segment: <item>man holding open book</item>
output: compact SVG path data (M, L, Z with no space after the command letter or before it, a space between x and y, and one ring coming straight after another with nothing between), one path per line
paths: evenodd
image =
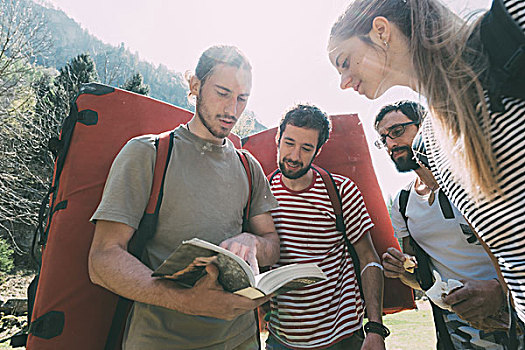
M266 350L301 349L385 349L384 338L390 333L382 324L383 276L379 258L373 246L369 231L373 225L368 214L359 190L351 180L341 175L332 174L328 185L322 178L320 170L312 167L312 162L329 136L330 122L326 114L313 105L298 105L286 113L279 126L278 143L278 162L280 172L274 173L270 186L280 206L271 212L281 243L281 255L277 266L295 263L316 263L329 279L274 297L271 301L270 334L266 344ZM347 250L344 233L336 228L336 216L328 188L332 183L339 194L343 220L348 242ZM365 325L366 337L362 333L362 325L365 302L369 322ZM357 280L357 273L361 275L363 300ZM357 263L352 261L350 250L355 251ZM360 271L355 271L354 264L361 266Z
M247 59L237 48L229 46L214 46L205 51L199 60L195 73L189 80L190 92L196 99L195 114L190 122L174 130L171 157L165 175L164 192L156 233L148 242L140 261L128 253L127 247L143 216L151 190L156 151L153 135L140 136L129 141L115 159L106 183L101 202L92 219L97 223L89 258L89 273L92 281L124 297L135 301L128 319L123 342L123 349L257 349L257 342L255 318L252 310L268 299L262 298L254 300L224 291L217 282L218 270L212 263L206 266L206 275L198 280L192 288L182 288L172 281L151 277L152 272L185 240L196 237L214 243L235 253L257 270L257 265L266 266L274 264L279 258L279 242L269 211L277 205L260 166L254 158L247 154L248 170L245 169L233 145L227 137L245 108L251 89L251 67ZM249 223L251 233L242 232L243 213L250 197L250 188L247 174L249 169L252 180Z

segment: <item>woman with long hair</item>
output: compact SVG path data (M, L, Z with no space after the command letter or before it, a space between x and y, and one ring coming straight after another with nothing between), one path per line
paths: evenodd
M370 99L376 99L392 86L406 86L426 97L430 112L423 124L423 136L432 170L441 188L459 209L489 247L496 258L512 295L519 318L525 322L525 100L516 97L502 96L497 109L493 99L488 97L486 82L490 66L482 45L480 33L480 19L463 20L437 0L354 0L332 27L328 48L330 60L341 76L341 88L354 90ZM525 30L525 2L521 0L503 0L502 6L521 30Z

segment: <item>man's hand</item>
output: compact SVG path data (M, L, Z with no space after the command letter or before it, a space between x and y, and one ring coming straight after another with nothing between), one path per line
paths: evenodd
M496 314L505 301L504 295L500 284L496 279L490 280L461 280L464 286L454 290L443 299L444 302L452 306L453 311L464 320L472 322L478 322L489 316Z
M390 278L401 278L405 273L405 269L404 264L407 259L412 259L413 257L403 253L400 251L390 246L382 256L382 264L384 269L384 273L385 277Z
M212 317L227 320L231 320L254 309L269 300L271 296L268 296L254 300L241 296L226 292L222 288L217 281L218 275L218 269L212 262L206 266L207 274L200 279L192 288L185 290L182 294L186 297L187 301L184 309L180 311L187 314Z
M385 343L383 338L381 335L374 333L368 333L365 338L365 339L361 348L361 350L384 350L385 348Z
M248 233L242 233L238 235L230 238L220 243L220 247L224 248L232 252L241 258L249 264L253 271L255 275L259 274L259 268L257 258L257 252L258 240L256 236L252 234Z

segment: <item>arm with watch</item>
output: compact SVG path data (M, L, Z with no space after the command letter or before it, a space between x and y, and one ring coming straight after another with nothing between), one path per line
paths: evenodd
M377 349L384 350L385 346L384 340L390 333L388 329L382 323L383 287L383 269L371 239L370 233L368 231L353 245L359 258L361 269L361 277L362 291L366 307L369 322L365 324L364 328L366 336L361 350Z

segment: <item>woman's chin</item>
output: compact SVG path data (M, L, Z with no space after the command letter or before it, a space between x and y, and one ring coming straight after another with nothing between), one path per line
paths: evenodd
M381 88L376 89L371 95L368 91L364 91L363 95L367 97L367 98L371 100L375 100L381 97L389 88L385 89Z
M383 91L382 93L376 93L372 94L372 95L366 92L363 95L369 99L370 100L375 100L382 96L383 95Z

